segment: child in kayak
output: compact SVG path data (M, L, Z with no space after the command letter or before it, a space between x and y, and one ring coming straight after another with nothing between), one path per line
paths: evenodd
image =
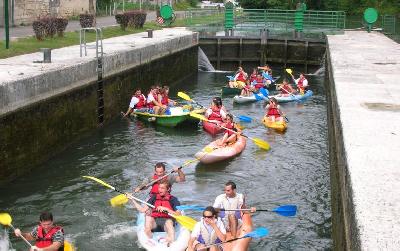
M297 86L298 90L298 92L302 95L304 94L307 89L308 85L308 81L305 77L304 73L300 73L300 77L297 79L295 79L293 78Z
M269 118L272 121L283 121L282 113L279 108L281 107L278 105L278 101L274 98L273 97L269 99L269 103L266 107L266 111L265 116Z
M213 98L211 105L211 107L206 110L205 115L208 119L209 120L216 122L222 122L226 117L226 111L224 107L222 106L222 102L221 100L217 98Z
M282 84L278 86L278 90L281 90L281 94L284 96L286 96L290 94L295 94L296 92L293 88L288 82L286 79L284 79Z
M225 130L224 136L223 137L220 141L219 146L225 146L229 144L235 143L237 141L238 133L242 132L241 131L241 130L233 121L233 115L231 114L227 114L226 117L226 122L221 125L230 130Z

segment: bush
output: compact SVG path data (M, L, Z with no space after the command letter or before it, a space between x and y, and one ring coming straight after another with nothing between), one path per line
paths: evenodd
M80 24L82 28L86 28L93 27L94 25L94 15L92 14L80 14L79 17Z
M41 18L42 21L44 25L45 32L45 36L48 37L54 37L54 36L57 32L55 20L55 18L46 16L46 17Z
M44 22L40 19L33 21L32 25L33 31L34 29L35 37L38 39L36 40L42 41L45 36L45 26Z
M59 37L63 37L64 33L65 30L68 24L68 19L64 18L55 18L55 25L57 32L57 33Z
M127 17L128 22L128 26L136 28L143 28L144 22L145 24L147 14L146 13L145 11L140 11L134 10L136 11L129 11L124 13Z
M125 31L129 21L128 18L128 17L125 13L123 14L116 14L115 17L116 21L121 27L121 29Z

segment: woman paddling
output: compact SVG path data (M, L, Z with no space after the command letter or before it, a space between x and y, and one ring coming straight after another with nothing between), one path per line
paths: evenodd
M224 136L223 137L220 141L219 146L225 146L236 142L238 137L237 133L240 133L241 131L239 127L233 121L233 115L231 114L227 114L226 117L226 122L223 124L221 125L230 130L225 130Z

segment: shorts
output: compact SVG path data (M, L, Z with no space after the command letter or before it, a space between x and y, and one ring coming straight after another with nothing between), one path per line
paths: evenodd
M166 218L154 218L156 225L156 227L152 229L152 232L164 232L165 230L164 231L164 226L167 220L172 220L174 219ZM174 220L174 224L175 226L175 222Z

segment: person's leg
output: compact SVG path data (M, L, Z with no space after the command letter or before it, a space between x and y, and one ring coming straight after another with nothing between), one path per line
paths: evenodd
M228 137L228 135L226 132L223 137L220 141L218 145L220 146L224 146Z
M166 221L164 227L165 232L166 230L167 236L167 241L168 243L172 243L175 239L175 232L173 220L169 219L167 220Z
M237 138L237 135L235 134L230 135L227 139L226 142L227 144L236 142Z
M149 216L146 215L145 218L145 227L144 231L146 235L148 238L152 238L152 234L151 230L156 227L156 225L155 221L153 217Z
M153 107L154 113L155 115L159 115L159 114L160 107L159 106L155 106Z
M237 236L236 237L237 231L238 221L234 214L229 214L231 215L228 215L229 226L232 237L232 238L236 238Z

